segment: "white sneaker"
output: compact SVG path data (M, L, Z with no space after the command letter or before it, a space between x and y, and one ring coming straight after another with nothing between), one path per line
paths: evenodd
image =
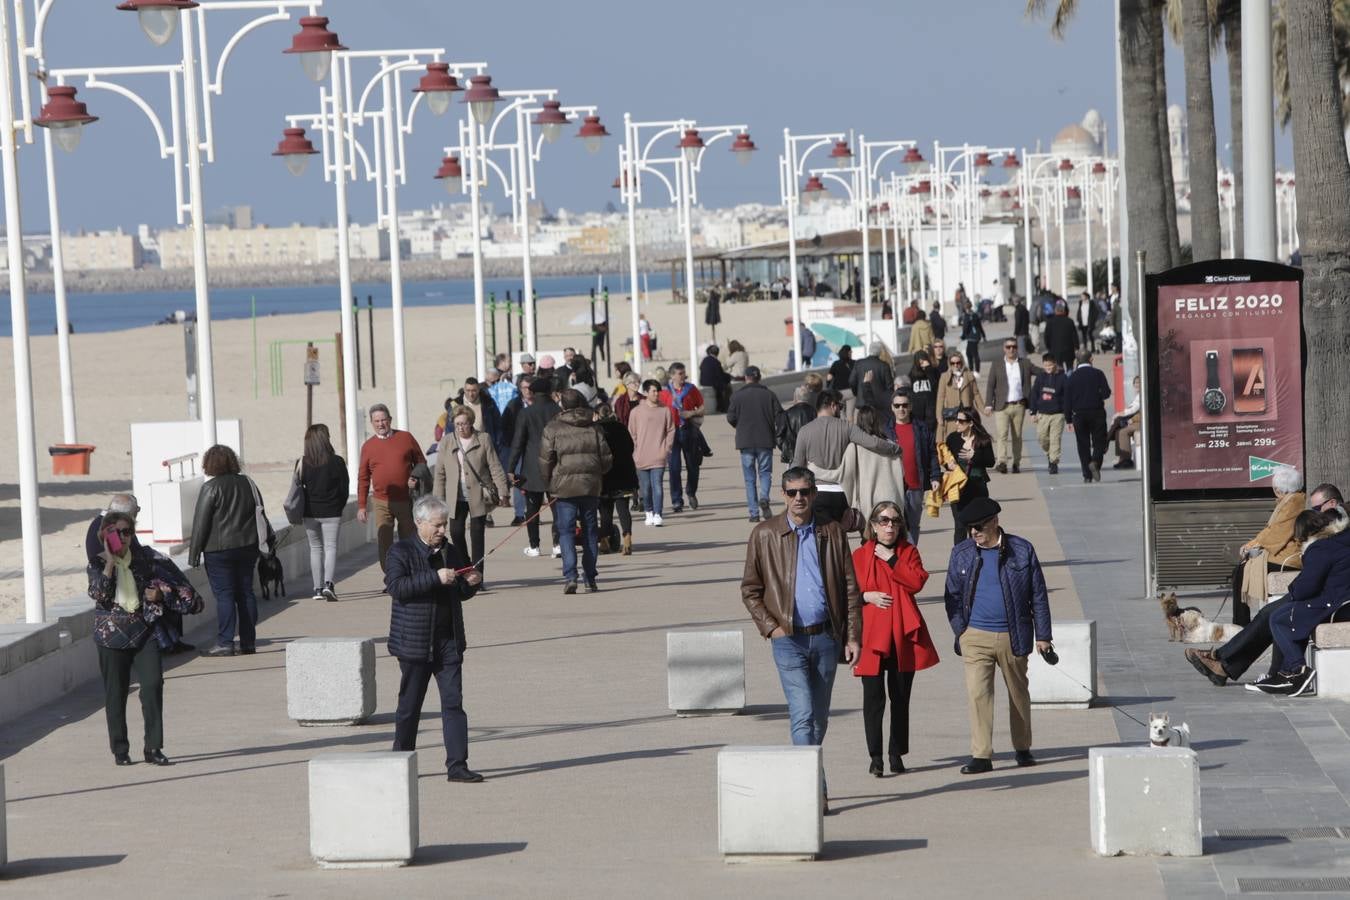
M645 515L645 525L650 526L654 525L654 514L651 512L647 512Z
M561 558L562 554L561 547L558 545L554 545L552 549L552 558Z
M538 548L530 547L523 548L523 555L527 557L536 558L540 556L540 552Z
M662 526L663 522L663 518L658 514L654 514L651 523L654 527L658 527Z

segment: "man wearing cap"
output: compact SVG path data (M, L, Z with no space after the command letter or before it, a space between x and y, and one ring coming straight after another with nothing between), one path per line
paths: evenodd
M971 738L971 759L959 769L963 775L991 772L995 668L1000 669L1009 695L1010 730L1017 766L1034 766L1027 671L1027 659L1033 648L1043 654L1052 650L1051 618L1043 572L1033 546L1026 540L1003 531L999 523L1000 505L988 496L970 501L959 517L970 536L953 547L947 571L944 598L947 615L955 636L955 652L964 659Z

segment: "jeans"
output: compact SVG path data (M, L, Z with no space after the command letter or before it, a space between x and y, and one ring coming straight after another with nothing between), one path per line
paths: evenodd
M463 708L462 667L463 656L452 638L433 642L432 660L428 661L399 660L401 674L395 724L394 751L415 751L422 706L430 679L435 676L439 692L447 772L467 770L468 744L467 716Z
M696 496L699 484L699 475L702 458L702 438L699 426L686 422L677 429L668 462L670 477L672 505L677 509L683 507L685 488L682 484L682 464L687 471L686 482L688 494Z
M924 489L906 489L904 496L904 513L909 541L912 545L918 545L921 527L921 521L924 511Z
M575 542L575 528L579 519L581 525L582 555L582 568L586 584L594 584L597 577L598 536L597 531L598 497L581 496L555 499L554 509L563 561L563 576L565 582L577 582L577 556Z
M1214 654L1221 662L1225 671L1232 680L1239 680L1249 667L1271 646L1273 641L1271 623L1273 617L1281 610L1287 610L1292 600L1286 598L1266 604L1260 609L1248 624L1234 637L1214 650ZM1278 646L1272 655L1268 673L1272 674L1294 665L1286 666L1281 650Z
M748 512L751 517L760 515L760 504L767 504L770 498L772 471L772 448L756 448L740 450L741 465L745 486Z
M645 512L657 515L661 515L663 511L663 485L666 468L662 468L646 469L638 470L640 492Z
M341 517L323 518L314 518L306 517L303 522L309 545L309 554L312 579L316 592L326 584L334 583L338 552L339 529L341 522Z
M772 651L788 707L792 741L793 745L821 745L827 729L830 703L837 666L839 647L834 638L828 633L813 635L795 634L772 639Z
M1291 609L1286 608L1281 615L1272 616L1270 620L1270 630L1275 649L1271 656L1281 658L1280 671L1293 672L1306 663L1307 648L1310 638L1295 639L1292 635Z
M513 509L515 517L524 519L526 515L526 500L524 492L520 488L512 486L511 495L513 503ZM510 441L508 439L507 446L498 449L498 456L503 469L510 481L512 475L520 474L522 464L518 463L514 472L510 470L509 465L511 453Z
M469 503L460 498L452 511L453 516L450 520L449 527L451 541L470 562L476 563L476 568L481 574L484 570L484 552L486 516L470 516ZM469 538L466 542L466 523L467 521Z
M162 661L158 644L153 640L148 640L140 649L111 649L101 646L97 647L99 665L105 689L105 715L111 751L116 755L129 753L126 714L126 708L133 670L139 685L138 695L144 722L144 751L161 750L163 746L162 717L163 684Z
M204 553L204 563L209 583L216 600L218 623L217 645L223 647L232 646L237 628L241 649L254 649L256 640L257 604L254 589L254 569L260 552L255 544L242 547Z

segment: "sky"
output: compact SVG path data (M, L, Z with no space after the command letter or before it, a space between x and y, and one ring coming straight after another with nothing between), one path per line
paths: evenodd
M1054 133L1095 107L1109 124L1116 146L1112 3L1083 3L1063 42L1051 37L1047 21L1025 19L1021 0L890 0L834 0L829 4L791 0L688 0L676 5L613 0L449 4L439 0L328 0L321 11L351 49L446 48L448 60L486 61L498 88L557 88L564 104L596 104L611 133L618 135L625 111L642 121L688 117L709 125L747 125L761 150L745 169L711 151L699 175L700 202L707 207L779 202L777 166L785 127L797 133L851 130L873 140L916 139L928 158L934 141L1048 149ZM316 112L319 94L294 57L282 55L298 25L285 22L266 25L243 37L226 67L223 95L214 99L216 158L203 175L206 209L250 204L256 221L274 226L334 221L334 191L314 165L298 180L272 155L287 114ZM73 155L56 151L63 230L174 226L172 163L161 159L148 120L131 102L106 90L80 90L80 96L99 117ZM51 67L161 64L179 61L181 40L158 49L142 36L134 14L116 11L112 0L56 0L45 35ZM598 209L615 200L616 137L594 156L575 139L547 146L537 170L538 198L550 208ZM434 118L421 109L408 142L408 182L399 191L401 209L425 208L447 197L434 175L445 145L455 141L452 117ZM47 210L41 149L37 144L19 152L25 233L47 229ZM1227 70L1221 50L1213 65L1216 121L1221 162L1228 158ZM208 19L213 61L246 14L221 10ZM374 184L362 182L349 188L353 219L374 220ZM161 77L130 79L167 121L168 93ZM1180 50L1168 43L1169 102L1185 104ZM1276 133L1277 164L1289 166L1292 156L1288 133ZM507 209L495 185L485 196Z

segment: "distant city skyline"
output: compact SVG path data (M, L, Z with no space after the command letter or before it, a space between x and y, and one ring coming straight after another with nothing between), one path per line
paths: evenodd
M1046 21L1024 19L1022 4L977 0L953 16L950 6L912 3L881 9L860 0L840 0L825 9L796 0L735 6L710 0L687 0L677 16L613 0L587 0L564 7L532 1L513 5L510 19L488 5L449 6L429 0L399 0L395 16L388 5L329 0L322 9L345 44L355 50L445 45L449 60L485 60L499 88L557 88L564 104L595 104L613 136L595 156L568 138L547 147L538 171L538 199L551 209L599 210L618 199L612 188L624 111L639 119L693 118L708 125L747 123L760 151L746 169L712 151L699 177L700 201L709 207L778 202L777 161L785 125L795 132L853 131L874 139L914 139L929 157L933 140L1047 148L1057 132L1095 107L1107 123L1111 149L1117 148L1111 4L1082 4L1064 42L1051 38ZM207 209L249 204L258 223L333 222L333 189L316 166L296 179L271 155L287 114L315 112L319 90L282 51L298 26L276 22L245 36L227 65L224 95L214 99L217 161L204 172ZM81 89L80 96L99 117L73 155L56 151L62 222L66 232L174 224L171 162L159 159L148 121L131 103L106 91ZM171 63L179 58L180 41L156 49L141 35L134 15L117 11L110 0L56 0L46 33L51 67ZM399 191L402 208L426 208L447 198L432 176L454 134L453 118L435 119L421 109L408 144L408 182ZM46 228L45 183L39 146L20 150L24 229L31 234ZM1212 65L1220 165L1229 165L1226 67L1220 54ZM212 59L245 16L224 11L208 19ZM353 219L374 220L374 185L362 181L349 188ZM1168 43L1169 102L1184 105L1184 82L1179 49ZM167 122L167 93L161 81L144 77L136 82ZM1277 164L1291 165L1290 135L1276 132ZM506 204L495 185L484 196L500 209Z

